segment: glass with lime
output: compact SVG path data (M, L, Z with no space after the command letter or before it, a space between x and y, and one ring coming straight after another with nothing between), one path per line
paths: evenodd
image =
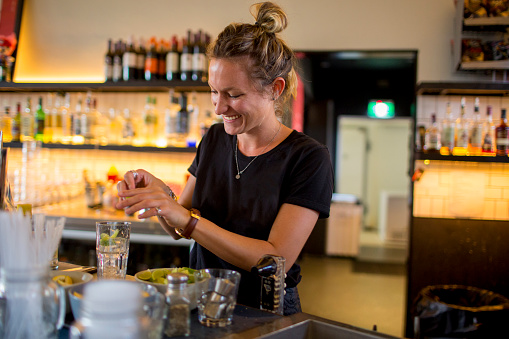
M96 223L96 243L97 265L97 275L98 279L125 279L128 259L131 226L131 222L117 221L102 221Z

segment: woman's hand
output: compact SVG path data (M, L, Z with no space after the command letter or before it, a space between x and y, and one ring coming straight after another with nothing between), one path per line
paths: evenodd
M119 182L117 186L118 191L119 201L115 207L119 209L124 209L127 214L133 214L138 211L143 210L145 211L138 216L139 220L154 216L158 216L163 218L170 227L182 227L186 225L189 219L189 211L176 202L170 195L170 191L163 181L157 178L145 170L140 169L135 171L128 171L124 176L124 180Z
M124 174L124 180L119 182L117 185L117 189L119 193L126 190L146 187L154 184L162 187L166 187L163 181L157 178L148 172L142 169L136 170L130 170Z

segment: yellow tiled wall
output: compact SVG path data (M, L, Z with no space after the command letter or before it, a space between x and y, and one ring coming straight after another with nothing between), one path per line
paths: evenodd
M509 164L450 161L428 161L418 160L414 169L420 169L424 171L420 180L415 182L414 189L414 200L413 215L417 217L458 218L465 218L495 220L509 220Z

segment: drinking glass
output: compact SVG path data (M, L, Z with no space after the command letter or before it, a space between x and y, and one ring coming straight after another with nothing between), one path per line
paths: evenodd
M141 326L141 330L144 336L148 339L160 339L163 335L163 331L164 319L166 316L166 306L165 299L164 295L156 291L152 293L147 297L143 298L143 302L142 305L143 309L140 320ZM151 285L143 284L149 286Z
M0 268L0 338L30 338L53 339L58 338L58 331L64 325L66 304L65 303L65 290L49 278L49 269L45 266L32 268L12 269Z
M221 269L203 269L195 272L195 280L197 297L198 318L201 324L210 327L224 327L232 323L233 313L236 303L241 274L233 270Z
M97 265L97 279L125 279L128 259L131 226L131 222L115 221L102 221L96 223L96 243Z

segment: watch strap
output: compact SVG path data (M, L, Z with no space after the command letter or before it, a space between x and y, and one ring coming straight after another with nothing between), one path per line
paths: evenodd
M191 235L195 228L197 223L201 216L200 212L196 209L192 208L190 210L190 217L189 221L186 226L182 229L183 228L175 228L175 232L183 238L187 239L191 239Z

